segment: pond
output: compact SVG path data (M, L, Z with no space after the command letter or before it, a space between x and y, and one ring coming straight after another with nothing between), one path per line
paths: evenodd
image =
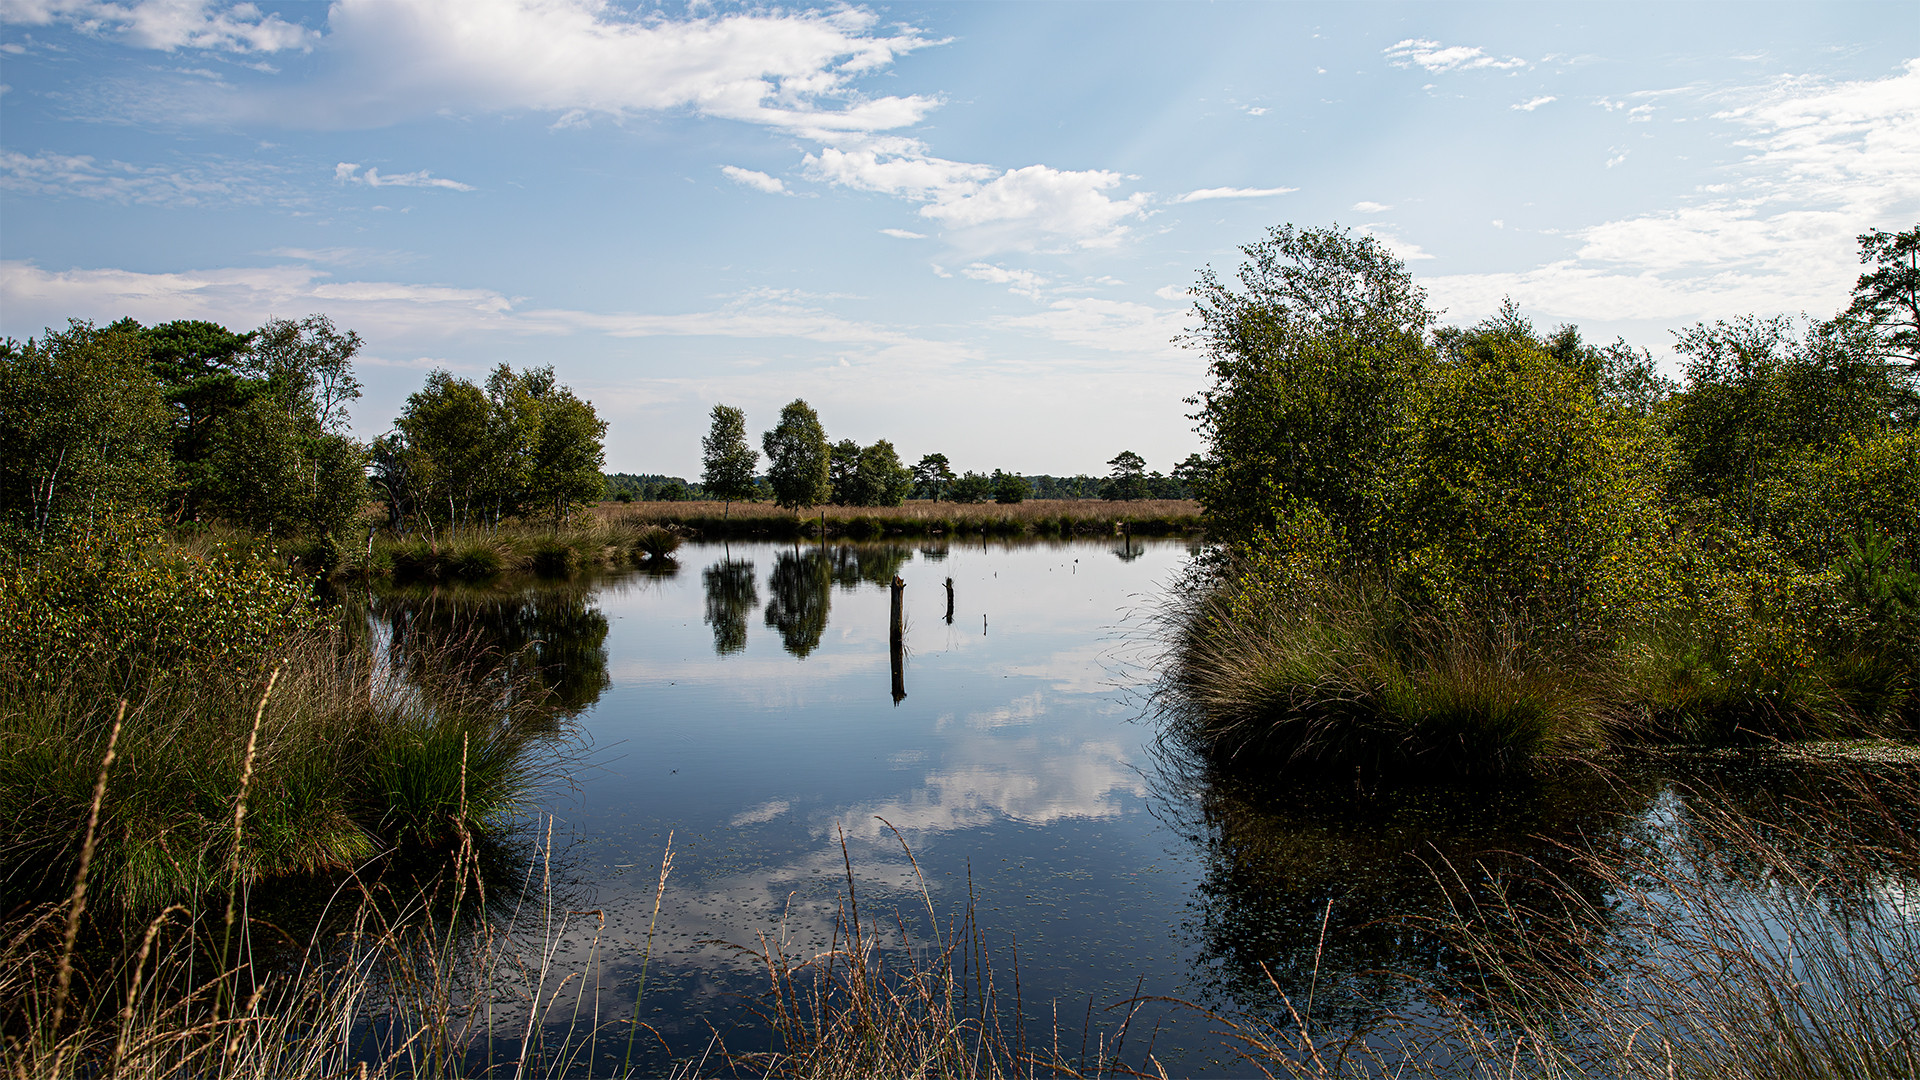
M767 1034L750 1012L767 979L753 955L767 934L799 954L829 946L850 870L861 906L927 940L922 881L943 921L973 907L1005 996L1015 980L1032 1038L1076 1042L1085 1030L1113 1032L1136 993L1176 997L1225 1014L1277 1017L1311 999L1316 1023L1347 1027L1416 1001L1404 974L1442 978L1460 962L1419 921L1440 916L1450 897L1566 861L1561 841L1610 842L1638 824L1684 814L1691 791L1708 778L1734 798L1762 797L1790 780L1757 764L1747 771L1668 760L1466 793L1445 785L1367 793L1338 778L1302 787L1223 777L1163 743L1145 712L1157 601L1191 559L1189 544L1117 537L1100 543L688 544L669 570L481 592L397 592L372 599L372 616L394 643L420 635L480 638L504 656L527 646L529 671L578 722L588 745L539 809L569 909L594 912L552 950L557 970L591 972L603 1017L627 1015L647 956L642 1017L661 1037L647 1046L649 1068L702 1052L717 1029L733 1052L766 1049ZM1243 1072L1200 1011L1156 1004L1133 1021L1130 1059L1150 1050L1172 1075ZM649 949L659 867L671 834L673 863ZM900 649L890 639L891 580L904 582Z

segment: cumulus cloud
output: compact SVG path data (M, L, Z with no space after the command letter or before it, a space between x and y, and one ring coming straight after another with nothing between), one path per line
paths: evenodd
M769 194L783 194L787 192L784 182L765 173L730 165L721 166L721 172L729 179L735 182Z
M852 8L822 11L765 10L683 18L637 13L597 0L336 0L329 9L316 79L296 85L256 87L239 93L189 95L185 106L217 120L252 120L313 127L379 126L430 114L527 110L555 114L559 127L582 125L595 115L623 118L643 113L678 110L779 128L818 139L884 130L918 122L937 102L922 96L865 96L854 84L905 53L935 43L910 28L879 32L876 14Z
M275 14L263 14L254 3L217 4L202 0L133 0L127 3L110 0L8 0L0 5L0 20L17 25L45 25L56 22L74 26L83 32L113 35L137 47L169 51L184 48L241 53L293 50L310 51L320 36L313 30L287 22Z
M1148 196L1140 192L1117 200L1105 193L1121 184L1122 176L1106 170L1060 170L1042 164L1003 170L987 165L934 157L919 140L881 136L844 147L830 145L806 156L805 165L811 177L830 184L897 196L920 204L919 215L961 234L955 239L985 249L1030 249L1051 244L1085 248L1111 246L1128 233L1127 221L1144 215Z
M896 228L887 228L879 231L884 235L900 239L918 240L926 238L925 234L913 232L908 230Z
M376 168L367 168L363 174L358 164L342 162L335 165L335 180L344 183L362 184L369 187L426 187L460 191L475 191L473 186L450 179L433 177L429 171L423 170L389 176L382 176Z
M1172 200L1176 203L1189 203L1221 199L1237 199L1270 197L1291 193L1299 189L1291 187L1250 188L1219 187L1193 190Z
M1603 222L1577 232L1581 245L1573 256L1521 273L1441 276L1424 281L1437 302L1468 314L1491 310L1502 294L1550 315L1579 318L1682 320L1739 312L1830 311L1842 306L1857 272L1855 235L1871 227L1908 228L1920 212L1920 60L1909 60L1900 75L1839 83L1794 77L1719 99L1736 101L1713 118L1742 130L1747 157L1728 170L1727 179L1669 210Z
M1373 214L1382 213L1393 209L1393 205L1370 201L1362 201L1354 203L1352 209L1362 213Z
M1522 103L1516 103L1510 106L1512 110L1531 112L1545 105L1558 100L1555 96L1549 95L1545 96L1539 96Z
M1478 46L1443 46L1440 42L1427 39L1405 39L1383 50L1390 62L1401 67L1417 66L1434 73L1481 69L1494 69L1501 70L1527 67L1527 61L1516 57L1501 58L1490 55Z

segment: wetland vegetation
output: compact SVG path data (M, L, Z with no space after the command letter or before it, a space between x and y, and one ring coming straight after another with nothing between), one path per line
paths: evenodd
M816 417L766 439L777 511L765 512L735 437L718 438L717 501L600 502L599 420L547 370L430 380L387 439L365 448L344 434L357 338L315 318L239 336L208 324L75 326L5 350L0 416L9 444L0 602L0 819L6 823L0 1034L11 1076L634 1074L1076 1076L1256 1070L1276 1075L1909 1076L1920 1070L1920 768L1920 442L1911 296L1863 277L1855 306L1827 321L1733 320L1681 332L1684 382L1667 382L1645 353L1537 329L1514 307L1473 328L1439 327L1405 268L1367 237L1289 227L1250 247L1236 282L1202 276L1194 337L1213 378L1194 403L1208 453L1178 470L1198 500L1155 500L1138 456L1117 456L1105 499L1033 500L1000 473L977 502L904 498L923 479L889 445L829 445ZM1882 278L1910 271L1920 232L1864 243ZM882 614L902 592L927 604L916 621Z

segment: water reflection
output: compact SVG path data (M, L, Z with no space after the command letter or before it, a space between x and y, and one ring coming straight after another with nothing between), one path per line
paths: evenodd
M428 691L451 675L465 681L496 683L508 698L541 702L561 715L575 715L595 704L610 682L605 644L610 622L593 601L594 591L586 582L571 582L494 590L468 589L395 590L372 595L367 602L370 617L386 627L388 661ZM450 658L457 658L460 671L441 670Z
M1607 902L1605 886L1582 872L1561 840L1579 836L1596 843L1616 842L1629 821L1646 812L1662 786L1653 774L1603 776L1593 772L1499 789L1465 789L1437 786L1365 794L1342 782L1279 784L1248 782L1201 768L1175 782L1180 794L1166 793L1174 825L1187 834L1203 860L1203 876L1188 902L1188 928L1196 945L1199 999L1213 1008L1247 1009L1280 1021L1313 995L1317 1022L1347 1027L1364 1023L1411 994L1405 975L1419 972L1440 980L1465 976L1467 963L1435 929L1453 912L1497 897L1521 910L1553 911L1562 893L1545 882L1549 875L1599 909ZM1545 919L1540 932L1555 932Z
M724 656L744 650L747 640L747 619L760 602L754 563L750 561L735 562L730 559L706 568L702 574L705 597L704 621L712 627L715 653Z
M855 591L862 582L884 586L896 577L900 569L912 556L913 549L903 545L881 544L840 545L831 551L833 581L845 591Z
M765 610L765 624L781 633L783 647L795 657L805 658L819 647L831 605L831 589L834 582L834 566L827 554L817 549L778 553L768 584L771 594Z

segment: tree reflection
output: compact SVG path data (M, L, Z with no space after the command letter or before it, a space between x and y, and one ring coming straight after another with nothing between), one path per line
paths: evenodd
M878 585L887 585L897 574L899 569L911 558L913 548L903 545L881 544L840 545L831 551L833 580L844 590L854 590L863 582Z
M804 658L819 646L828 618L833 580L833 566L828 556L820 550L806 550L778 554L769 581L770 596L765 611L766 626L779 630L784 648L795 657Z
M1349 783L1255 784L1201 767L1177 817L1201 852L1205 874L1189 903L1189 928L1197 938L1198 1001L1217 1009L1247 1009L1281 1022L1313 996L1315 1026L1359 1027L1405 998L1410 974L1441 982L1465 976L1468 962L1436 929L1451 912L1498 898L1520 910L1551 911L1562 889L1575 889L1597 910L1604 910L1606 889L1549 837L1617 838L1629 818L1644 811L1661 786L1659 779L1583 776L1497 790L1438 787L1362 795ZM1543 921L1541 934L1570 931Z
M744 650L747 639L747 619L759 602L755 567L751 561L740 562L724 561L702 571L705 594L705 622L713 628L715 653L723 656Z
M610 681L605 641L610 627L607 618L592 602L592 590L582 583L540 584L503 591L436 589L425 592L397 591L371 596L369 615L386 626L389 662L428 692L448 676L464 682L496 682L508 704L542 704L560 715L573 715L595 704Z

